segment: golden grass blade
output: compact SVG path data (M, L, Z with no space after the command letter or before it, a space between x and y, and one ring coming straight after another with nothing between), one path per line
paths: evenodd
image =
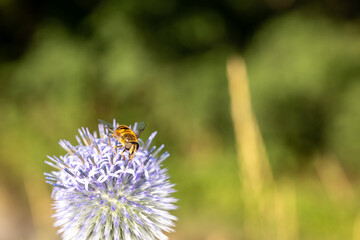
M296 203L296 192L294 187L292 181L288 180L277 185L277 189L274 193L275 201L275 212L274 216L276 223L276 240L295 240L299 239L298 236L299 231L298 228L297 210Z
M338 159L333 155L325 155L318 156L315 162L315 167L320 178L331 200L335 201L340 203L345 201L350 202L355 201L355 196L354 189L347 176Z
M298 229L296 209L296 198L295 191L292 185L288 185L288 187L277 190L263 140L255 117L252 109L246 67L244 60L238 55L228 59L227 66L227 70L231 103L231 112L235 134L238 164L240 169L239 173L243 188L242 191L242 197L244 205L244 233L247 239L269 239L292 240L298 239Z
M255 193L259 194L262 190L263 186L265 182L270 183L273 181L272 173L266 156L264 144L262 140L256 120L253 113L251 103L248 82L246 67L244 60L238 56L229 58L227 64L227 69L231 102L231 110L237 145L238 162L241 170L241 178L245 186L251 188Z
M351 239L356 240L360 240L360 212L358 212L355 219L353 230L353 238Z

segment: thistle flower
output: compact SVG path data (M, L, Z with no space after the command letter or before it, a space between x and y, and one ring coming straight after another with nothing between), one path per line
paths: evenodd
M170 155L166 152L160 154L165 145L161 145L158 149L150 146L157 132L153 132L145 144L139 139L140 148L130 162L125 151L121 156L122 148L113 148L118 145L117 140L110 135L107 128L99 123L99 138L95 131L92 135L87 128L79 129L80 137L76 136L79 145L74 146L68 141L62 139L59 143L68 153L60 158L47 156L51 161L45 162L58 170L45 174L48 183L53 185L52 197L54 201L55 216L56 220L55 226L59 228L59 232L64 240L97 239L131 240L136 239L168 239L164 232L173 231L175 217L168 212L177 208L174 204L177 200L170 195L174 192L174 185L170 183L166 168L162 168L161 163ZM114 119L114 128L116 124Z

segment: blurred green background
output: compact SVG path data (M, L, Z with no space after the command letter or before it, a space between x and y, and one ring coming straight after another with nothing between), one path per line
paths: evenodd
M176 0L124 1L75 0L71 1L0 0L0 239L60 239L52 225L50 199L51 188L44 183L43 172L51 169L43 163L47 155L61 155L66 153L57 143L60 139L67 139L74 143L78 128L85 126L96 131L98 118L109 120L116 118L119 123L132 124L136 121L146 121L147 127L141 136L146 139L154 130L158 131L155 145L165 144L171 155L164 163L176 185L179 209L173 213L179 218L174 233L169 234L170 239L210 240L262 239L360 239L359 182L360 166L360 3L355 0L309 1L305 0L185 1ZM242 54L247 66L252 106L264 143L274 179L270 186L264 185L265 192L277 185L278 193L272 193L278 201L278 216L252 210L245 186L239 175L242 159L238 159L233 123L231 118L229 88L226 72L227 58L235 53ZM257 226L257 222L276 222L274 228L290 229L273 235L271 230ZM263 204L266 198L250 192L256 209L274 208ZM259 236L256 231L265 232L265 236Z

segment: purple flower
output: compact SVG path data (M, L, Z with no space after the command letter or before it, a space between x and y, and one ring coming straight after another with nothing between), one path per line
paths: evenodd
M48 183L52 185L56 221L55 226L59 227L59 232L64 240L97 239L130 239L168 239L164 232L173 231L175 217L168 212L177 208L173 203L178 200L170 196L174 191L174 184L170 183L166 168L162 168L161 163L170 155L166 152L160 154L165 145L161 145L157 150L155 146L151 147L151 143L157 132L154 132L144 144L139 138L140 147L131 161L128 160L128 151L121 156L122 148L113 148L120 144L101 123L99 125L99 138L95 131L92 135L87 128L79 129L80 137L76 136L79 145L74 146L65 140L61 140L60 144L67 152L66 156L55 157L47 157L52 161L46 161L46 163L58 170L45 174Z

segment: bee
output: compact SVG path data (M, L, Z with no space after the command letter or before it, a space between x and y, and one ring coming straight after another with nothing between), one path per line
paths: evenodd
M115 148L119 148L124 147L124 148L120 154L125 158L123 155L124 151L128 151L129 153L129 161L131 161L139 147L138 138L140 134L145 128L145 124L146 123L142 122L136 124L136 128L133 132L128 126L124 125L120 125L114 129L112 124L109 123L103 120L99 119L99 122L109 129L108 130L112 133L111 136L117 139L117 141L122 145L113 147Z

